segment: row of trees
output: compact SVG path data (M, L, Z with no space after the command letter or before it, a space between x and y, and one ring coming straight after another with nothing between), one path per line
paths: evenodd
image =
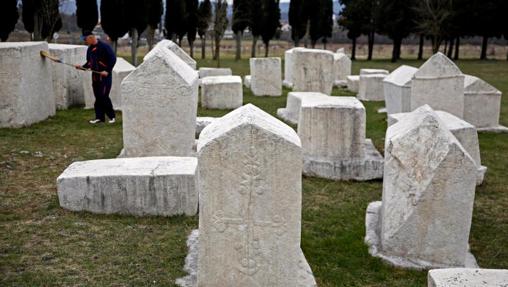
M458 59L459 55L460 39L465 37L478 36L482 37L481 59L487 59L488 38L504 36L508 40L508 21L504 14L508 11L508 1L504 0L338 0L343 6L343 10L338 20L339 25L343 26L348 32L348 37L352 40L353 46L352 58L355 58L357 38L364 34L368 39L368 60L372 60L373 47L376 33L385 35L393 40L392 62L398 60L400 55L402 40L412 34L419 36L420 40L418 59L422 59L423 53L423 45L426 38L432 42L432 49L435 54L444 43L448 57Z

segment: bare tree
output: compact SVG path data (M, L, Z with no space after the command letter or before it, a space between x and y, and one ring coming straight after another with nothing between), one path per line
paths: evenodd
M228 7L227 1L223 0L219 0L215 3L214 28L214 34L215 48L214 59L217 60L217 66L220 67L220 44L223 37L228 24L227 13L227 5Z
M415 8L416 14L420 16L417 22L417 29L431 38L433 53L438 53L441 44L446 37L448 24L452 16L452 0L419 0Z

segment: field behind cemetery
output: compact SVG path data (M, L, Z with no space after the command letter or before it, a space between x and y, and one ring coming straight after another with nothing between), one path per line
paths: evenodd
M0 286L174 286L174 280L184 275L182 268L187 251L185 243L187 235L197 226L197 217L162 218L158 217L139 218L127 216L109 216L69 212L59 207L56 191L56 177L73 161L116 157L122 148L122 124L91 126L86 121L92 117L92 111L74 108L66 111L59 111L56 116L27 128L19 129L0 129ZM314 272L319 286L426 286L426 272L410 271L393 268L370 256L363 241L365 210L369 202L381 199L382 182L337 182L313 178L303 178L302 248ZM471 249L482 268L508 268L508 134L494 134L482 133L480 137L482 163L489 168L483 185L477 188L470 240ZM481 61L465 60L457 62L463 72L477 76L494 85L503 92L501 124L508 126L508 61ZM376 113L383 103L365 103L367 110L367 136L373 139L376 146L382 151L386 126L386 115ZM287 88L279 98L253 97L248 89L244 89L244 103L252 103L274 115L277 108L285 106ZM394 64L384 60L370 62L360 61L353 62L353 75L363 67L395 69L400 64L419 66L422 62L404 61ZM248 59L236 62L229 56L221 64L233 68L234 74L245 75L249 72ZM199 116L220 116L228 112L199 109ZM335 96L353 96L348 91L335 89ZM200 66L215 66L215 61L199 61Z

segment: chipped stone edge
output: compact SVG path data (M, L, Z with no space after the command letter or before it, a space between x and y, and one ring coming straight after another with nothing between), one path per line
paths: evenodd
M497 125L499 126L487 127L481 128L477 128L477 131L480 132L484 132L501 133L508 133L508 127L506 127L501 125Z
M287 115L287 109L285 108L281 108L277 109L277 115L285 121L294 125L297 125L298 123L299 122L295 121Z

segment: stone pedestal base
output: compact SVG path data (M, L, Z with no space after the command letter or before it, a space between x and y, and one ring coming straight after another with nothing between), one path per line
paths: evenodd
M478 265L474 256L470 253L468 253L465 266L450 266L432 263L422 260L406 258L384 254L381 250L381 242L380 238L381 224L380 220L381 218L382 201L376 201L376 202L372 202L368 205L366 213L366 220L365 224L366 228L366 235L364 241L369 246L369 252L372 256L381 258L384 261L394 266L403 268L416 269L420 270L427 269L439 268L460 267L477 268Z
M508 127L503 126L499 125L498 126L492 127L477 128L477 131L480 132L485 132L502 133L508 133Z
M308 158L304 158L304 165L303 174L307 176L325 178L335 180L352 180L363 181L375 179L379 179L383 177L383 168L384 160L381 154L376 149L370 139L366 139L364 147L365 151L365 157L360 159L352 159L337 161L330 161L316 160Z
M346 88L347 86L347 81L345 80L337 80L339 81L335 81L334 84L335 87Z
M179 286L184 287L197 287L198 258L198 254L199 230L197 229L192 231L188 238L187 242L188 250L188 254L185 259L184 271L188 273L188 275L184 277L177 279L175 283ZM313 287L317 286L314 276L310 267L303 253L304 252L300 252L300 259L298 263L299 267L299 273L294 275L299 278L298 286L305 287Z
M287 108L280 108L278 109L277 110L277 115L285 121L294 125L297 125L298 123L298 119L295 119L290 116Z

